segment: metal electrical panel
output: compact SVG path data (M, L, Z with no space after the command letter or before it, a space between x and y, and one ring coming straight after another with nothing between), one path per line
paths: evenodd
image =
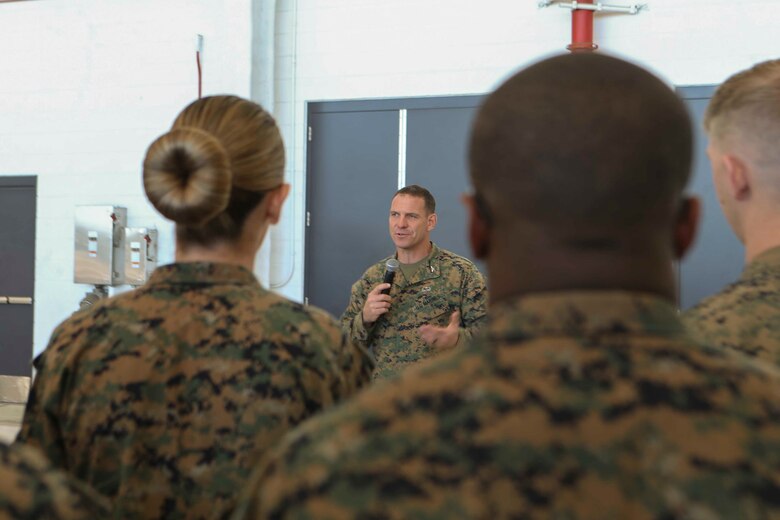
M125 228L125 282L130 285L136 286L140 286L146 283L152 271L156 268L157 260L157 230L148 228Z
M77 206L75 213L75 244L74 283L111 286L121 285L125 283L124 258L124 230L127 220L127 213L126 208L114 206Z

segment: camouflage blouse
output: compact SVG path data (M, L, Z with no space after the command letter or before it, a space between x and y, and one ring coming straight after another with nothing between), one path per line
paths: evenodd
M780 368L780 247L765 252L756 257L745 269L739 280L727 286L719 293L702 301L684 313L683 318L692 331L706 342L737 350L772 363Z
M461 318L459 344L464 343L486 322L487 290L483 276L472 262L467 259L433 245L432 253L427 263L408 281L401 271L396 276L390 292L392 299L390 311L368 326L363 323L362 310L368 294L377 284L382 283L388 257L370 267L353 286L349 304L341 318L342 325L350 338L373 352L376 357L375 377L384 378L396 375L405 368L423 359L433 356L437 352L422 340L418 333L419 327L425 324L447 326L452 312L459 311Z
M109 517L109 501L62 471L55 470L37 450L26 446L7 446L0 443L0 520L37 520L41 519L60 520L92 520Z
M780 371L723 349L701 346L689 338L672 304L649 295L606 291L539 294L491 306L488 328L469 348L456 350L405 372L399 379L376 385L342 407L311 420L287 435L254 475L233 519L256 518L481 518L641 519L680 518L780 518Z
M182 263L158 268L144 287L107 300L86 311L75 314L56 329L45 352L36 360L38 370L18 440L41 448L55 465L68 470L114 500L118 518L203 518L225 506L245 480L254 461L285 431L308 417L350 395L369 380L374 363L362 349L344 341L338 323L323 311L294 303L263 289L251 272L239 266L205 263Z

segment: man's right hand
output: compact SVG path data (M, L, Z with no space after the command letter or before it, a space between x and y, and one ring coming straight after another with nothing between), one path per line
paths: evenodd
M370 291L366 299L362 312L363 324L369 324L374 323L380 316L389 310L391 302L391 296L381 293L382 290L391 288L391 284L387 283L380 283Z

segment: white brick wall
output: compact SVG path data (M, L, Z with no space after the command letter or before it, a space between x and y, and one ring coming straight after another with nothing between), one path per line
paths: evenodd
M130 225L156 225L161 232L161 262L172 260L172 229L146 202L140 185L140 165L146 145L168 127L174 115L196 95L194 51L195 34L204 34L204 93L250 94L252 25L250 0L42 0L0 4L0 167L0 175L38 174L35 352L43 349L53 327L75 309L86 287L72 284L73 207L78 204L110 203L127 206ZM536 0L278 0L275 111L288 147L288 178L294 186L280 226L275 229L270 281L285 295L300 300L303 294L305 159L305 102L318 100L485 93L518 67L551 53L563 51L570 38L570 12L556 7L538 9ZM645 0L651 9L637 16L599 17L595 33L601 49L645 64L676 85L716 83L740 68L780 54L774 27L780 16L779 0ZM611 0L615 3L632 3L636 0Z
M204 94L225 92L249 96L251 23L250 0L213 1L209 0L45 0L0 4L0 112L0 175L38 175L34 352L42 351L54 326L78 307L78 302L89 287L73 284L73 208L80 204L113 204L127 207L130 226L155 225L161 234L160 262L167 263L173 259L172 226L156 214L143 195L139 169L146 146L169 127L177 112L197 96L195 34L204 34Z

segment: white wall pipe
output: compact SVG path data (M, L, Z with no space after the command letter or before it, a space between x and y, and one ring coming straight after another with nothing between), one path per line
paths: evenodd
M273 113L275 100L275 32L276 0L252 0L251 11L253 23L251 49L251 58L252 62L251 73L250 98L259 103L269 112ZM264 284L271 285L271 260L273 244L273 233L268 233L263 245L259 251L255 260L254 271L256 275Z

